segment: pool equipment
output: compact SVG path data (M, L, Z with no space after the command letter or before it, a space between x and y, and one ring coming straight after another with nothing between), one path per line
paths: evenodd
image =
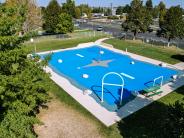
M84 95L88 95L92 94L92 91L88 89L84 90L83 93Z
M60 59L59 58L58 63L62 63L64 61Z
M130 63L133 65L136 63L133 61Z
M177 81L175 80L179 77L176 75L174 75L170 77L174 80L172 81Z
M160 66L163 67L167 67L167 64L165 63L161 63Z
M161 76L159 77L154 79L153 88L155 86L156 82L156 81L161 80L160 82L160 86L164 85L163 84L163 76Z
M122 103L123 91L124 85L124 81L123 77L119 74L115 72L110 72L106 74L105 74L102 79L102 89L101 102L104 102L104 86L107 85L112 86L116 86L121 87L121 91L120 102L120 106ZM106 83L105 80L106 77L110 75L115 75L120 77L122 81L120 84Z
M100 53L102 56L104 53L104 51L101 50Z
M88 74L83 74L83 76L82 77L86 79L90 77L89 76Z
M84 57L84 56L80 54L75 54L78 56L82 58Z

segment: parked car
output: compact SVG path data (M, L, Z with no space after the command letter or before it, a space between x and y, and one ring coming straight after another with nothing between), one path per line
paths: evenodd
M101 26L100 25L97 29L97 31L103 31L103 27Z
M73 27L79 27L79 24L77 23L73 25L75 26Z
M117 35L119 36L116 36L120 39L125 39L126 37L126 33L123 32Z

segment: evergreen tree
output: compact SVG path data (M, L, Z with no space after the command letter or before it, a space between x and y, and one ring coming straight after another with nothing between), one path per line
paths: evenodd
M118 15L122 15L124 11L124 7L123 6L119 6L116 11L117 16Z
M129 13L131 8L128 4L126 4L123 9L124 14L125 13Z
M69 14L70 15L74 18L76 18L75 7L75 2L72 0L66 0L66 3L63 3L62 6L62 12L65 13Z
M81 12L79 7L76 7L75 10L75 18L78 19L81 17Z
M152 10L153 9L153 5L152 0L147 0L146 3L146 7L148 10Z
M73 21L72 23L72 18L69 14L65 13L61 13L59 17L59 21L57 25L56 30L58 33L65 33L72 32L74 28Z
M166 8L165 4L161 1L158 6L159 10L159 24L161 28L162 26L162 25L164 21L164 16L165 16L167 11Z
M153 18L158 18L159 16L159 7L157 6L156 5L153 9L152 14Z
M27 17L27 11L26 7L20 5L12 4L12 2L20 2L18 1L9 0L10 3L5 3L0 9L1 10L0 14L4 16L0 16L0 24L4 23L3 24L3 28L1 25L0 34L1 34L0 39L0 137L4 138L19 137L36 137L33 131L33 124L37 123L40 121L36 118L36 114L39 109L38 107L47 102L49 97L47 92L49 88L48 81L48 75L44 72L42 68L46 65L45 62L37 62L31 58L26 57L29 53L28 51L23 49L21 44L25 38L25 36L19 38L18 34L22 29L24 23ZM21 1L26 3L26 0L21 0ZM21 12L25 10L26 12ZM11 27L10 24L10 20L11 22Z
M99 7L95 7L92 9L92 13L103 13L104 12L103 8Z
M55 33L56 31L56 27L59 21L59 16L61 13L61 8L57 1L58 0L51 0L48 6L46 7L44 15L44 23L43 27L47 32L51 33Z

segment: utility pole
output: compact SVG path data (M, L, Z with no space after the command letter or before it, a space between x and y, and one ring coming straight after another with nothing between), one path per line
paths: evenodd
M111 9L111 15L113 15L113 3L110 3Z

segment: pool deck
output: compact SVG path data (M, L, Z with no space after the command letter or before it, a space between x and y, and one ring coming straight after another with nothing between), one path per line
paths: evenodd
M150 98L145 97L144 95L138 94L136 98L119 109L118 112L111 112L106 109L96 102L92 97L88 95L84 95L82 90L79 89L70 83L70 81L54 72L51 68L47 66L44 70L49 73L51 74L51 78L55 83L61 87L70 95L83 106L97 118L104 124L107 126L110 126L124 118L128 116L142 108L148 105L154 101L159 99L175 90L183 85L184 85L184 73L174 82L170 82L161 87L161 90L164 92L159 96L157 95ZM145 57L141 56L131 53L123 51L113 48L113 46L107 44L101 43L108 38L104 38L99 40L94 43L92 42L83 44L79 44L77 47L58 50L39 53L37 54L46 54L51 52L55 52L73 49L76 49L88 47L92 45L99 45L110 50L120 53L128 55L135 59L147 62L158 65L163 62ZM172 65L166 64L171 68L176 68L184 71L184 68L179 66Z

